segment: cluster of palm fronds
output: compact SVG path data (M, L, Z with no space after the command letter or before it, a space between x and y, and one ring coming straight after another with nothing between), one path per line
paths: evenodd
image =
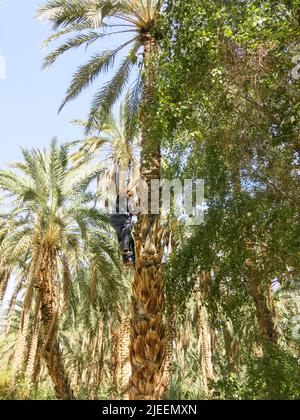
M120 127L110 115L100 134L96 130L94 137L85 140L76 152L72 150L73 144L58 146L54 139L48 151L34 150L23 150L23 162L11 165L14 170L0 170L1 201L5 211L1 213L1 244L2 256L0 261L1 279L0 286L1 304L4 300L1 334L1 369L11 368L16 381L25 378L27 383L36 385L48 381L46 365L55 385L57 395L62 397L66 383L59 390L57 366L52 366L53 346L57 346L57 357L61 358L60 365L66 371L60 373L70 385L68 392L84 393L88 398L95 398L106 382L108 391L115 385L114 394L121 392L121 380L109 374L111 364L122 365L117 355L111 352L109 342L117 340L115 352L119 353L120 337L115 338L115 332L124 333L117 327L128 311L129 283L130 274L121 270L117 245L114 233L108 222L107 216L99 210L99 197L109 181L116 181L123 171L131 180L137 171L135 142L126 133L122 105L121 110ZM41 254L47 252L51 254L43 267ZM98 189L94 192L93 179L98 181ZM50 277L47 287L43 276Z

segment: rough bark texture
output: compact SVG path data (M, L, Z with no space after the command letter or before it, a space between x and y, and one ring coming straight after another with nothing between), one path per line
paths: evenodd
M20 374L24 372L26 351L27 349L27 336L29 331L30 323L30 314L31 306L33 295L33 281L29 279L29 282L25 297L24 302L21 318L21 321L17 337L14 355L13 366L14 373L17 378Z
M208 275L203 275L200 279L197 293L196 298L196 323L198 339L198 346L200 358L201 380L202 378L203 389L205 394L208 398L212 395L212 391L210 388L210 382L214 379L214 375L212 358L213 354L212 349L213 348L212 341L212 331L209 320L208 312L205 303L207 297L208 291L208 285L210 279Z
M35 364L38 348L39 337L40 325L38 321L34 327L32 334L31 341L27 363L25 374L27 380L31 381L33 376Z
M98 360L96 372L96 384L98 389L101 387L103 378L104 360L104 324L102 323L99 328L99 331L97 343L97 360Z
M112 371L112 382L114 386L115 393L114 397L120 399L125 400L129 399L128 389L129 385L129 381L131 374L131 369L129 349L130 343L130 317L126 314L121 314L121 321L119 325L116 329L113 329L112 336L112 357L111 361Z
M9 279L9 273L6 269L0 276L0 305L1 305L5 294Z
M100 321L98 331L96 335L90 337L89 347L91 351L88 356L88 365L86 383L89 390L89 398L93 400L96 398L96 391L101 387L102 383L103 376L104 358L103 344L104 332L104 321Z
M256 277L253 272L253 274L250 278L250 283L249 288L250 294L253 299L255 305L256 311L256 316L260 332L261 338L263 343L270 343L277 344L279 339L279 333L275 323L276 314L274 305L273 300L273 294L271 286L264 283L256 279Z
M200 364L201 368L201 376L205 395L209 397L211 395L211 391L209 385L214 378L213 366L212 359L212 342L211 331L209 323L207 311L206 307L202 303L202 305L198 307L199 315L198 333L199 343Z
M43 331L43 355L51 378L53 382L56 394L59 399L69 400L73 399L73 393L70 386L69 378L63 365L61 352L59 347L58 338L58 305L55 282L56 268L56 249L46 249L42 250L42 257L41 264L39 268L38 276L36 287L41 299L41 319Z
M240 344L238 340L234 339L233 335L232 337L232 333L225 320L223 328L223 333L225 349L228 366L229 371L233 373L237 373L239 369Z
M113 393L112 397L113 399L117 399L119 395L120 384L121 378L121 366L119 348L120 339L119 334L120 333L119 329L113 328L113 326L111 326L111 357L110 361L111 377L111 381L113 385Z
M129 398L128 390L131 373L131 369L129 349L130 343L130 319L128 315L124 314L122 316L120 327L120 341L119 345L121 368L121 390L122 400L128 400Z
M165 359L164 372L162 381L165 391L167 392L171 378L173 373L174 363L174 346L176 338L176 310L174 309L171 313L167 315L166 324L166 331L165 336L166 342L165 355Z
M129 385L129 398L139 400L152 399L159 399L164 391L162 381L165 357L165 334L163 317L164 297L162 263L161 265L163 251L161 242L162 236L162 229L159 215L153 215L141 214L138 218L138 222L135 229L136 257L137 256L135 274L132 289L131 336L130 353L132 373ZM151 209L150 185L152 179L160 179L160 148L159 141L153 141L147 112L151 108L153 101L153 91L155 80L151 57L155 48L155 40L149 36L145 42L145 61L147 69L147 74L144 87L142 122L143 128L141 146L141 178L147 183L149 190L149 208Z

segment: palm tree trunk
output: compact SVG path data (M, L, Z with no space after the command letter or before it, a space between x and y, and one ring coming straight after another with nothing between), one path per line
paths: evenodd
M203 387L204 392L207 397L211 397L210 383L214 378L213 366L212 359L212 341L210 325L209 323L207 310L203 303L197 305L198 317L198 345L200 358L200 362L201 376Z
M212 332L207 308L205 304L208 296L209 290L210 278L209 274L204 273L204 274L200 276L198 290L196 296L196 326L198 338L198 346L200 358L200 366L202 383L204 392L207 398L210 398L212 394L212 390L210 388L210 384L214 379L213 361L212 360L213 353Z
M165 333L166 338L165 361L163 380L163 386L166 392L167 390L173 373L174 361L174 345L176 337L176 310L174 309L171 313L167 314L166 327L166 335Z
M38 279L36 286L38 293L39 291L41 302L41 318L43 330L43 338L44 342L43 353L50 376L53 382L56 394L59 399L64 399L69 400L74 398L73 393L70 386L70 382L62 361L62 355L59 347L58 338L58 304L55 281L56 269L56 250L45 248L42 251L42 260L39 268Z
M190 348L192 335L191 332L191 315L189 309L186 310L186 315L183 327L183 331L181 333L181 338L180 336L181 342L181 346L183 353L184 363L183 365L184 371L187 371L189 367L188 353Z
M120 333L119 350L120 354L121 374L121 392L122 400L128 400L129 398L128 390L129 382L131 374L131 368L129 351L130 339L130 317L126 314L121 315Z
M104 362L104 338L105 330L104 331L105 325L106 324L102 323L101 324L99 328L99 333L97 342L98 348L97 355L98 353L98 360L96 372L96 379L97 389L99 389L102 385L103 378Z
M9 280L9 273L6 269L0 276L0 305L1 307L4 297L7 287Z
M30 381L32 380L35 365L36 357L38 349L39 334L40 330L40 327L39 320L34 327L31 339L31 341L29 353L25 374L27 380Z
M111 324L110 329L111 335L110 333L111 340L110 338L111 355L110 360L111 378L111 382L113 386L113 392L112 399L119 399L119 394L121 378L121 367L119 347L120 339L120 331L118 328L114 328L113 324Z
M129 387L129 398L137 400L154 399L159 399L164 391L162 382L165 357L165 333L163 316L164 306L163 272L161 263L163 250L161 245L162 231L159 215L140 214L135 231L136 257L136 266L134 280L132 288L132 303L130 355L132 371ZM153 91L155 84L155 70L151 58L155 48L155 38L149 37L146 41L144 50L147 73L144 88L143 108L141 120L143 125L141 145L141 178L147 183L149 191L149 202L151 210L151 199L150 188L152 179L160 179L160 171L161 159L159 142L152 138L149 117L149 112L153 104Z
M17 336L14 355L13 360L13 371L16 379L24 372L23 368L25 364L26 357L27 343L27 334L29 329L30 323L30 313L23 310L22 315L21 322Z
M19 329L16 342L14 357L13 364L13 368L15 377L17 377L24 372L23 369L25 366L24 361L25 363L25 355L27 347L27 337L30 326L30 317L31 305L33 297L33 280L30 278L29 282L25 297L24 302Z
M129 352L130 338L130 319L127 314L123 313L121 316L121 320L119 325L117 328L113 328L111 342L111 347L112 351L111 356L112 378L112 382L114 386L115 393L114 398L119 398L123 400L129 399L128 389L131 372L130 356Z
M39 385L42 368L42 351L43 341L41 332L41 328L39 334L38 339L37 350L34 363L34 367L32 375L32 382L36 390L37 388L38 390Z

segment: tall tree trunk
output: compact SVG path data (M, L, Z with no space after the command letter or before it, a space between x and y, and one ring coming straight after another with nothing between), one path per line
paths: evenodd
M121 392L122 400L128 400L129 398L128 390L131 373L131 369L129 349L130 341L130 317L126 314L121 314L120 335L120 339L119 346L121 369Z
M39 320L34 326L32 334L29 352L26 369L25 372L26 380L31 381L33 376L35 364L38 348L39 337L40 329L40 325Z
M43 353L50 376L53 382L56 394L59 399L64 399L69 400L74 398L73 393L70 386L70 382L62 361L62 355L59 347L58 338L58 302L55 282L56 270L56 250L45 248L42 250L41 263L39 269L36 288L40 295L41 303L41 319L43 331Z
M32 382L36 390L37 388L38 390L39 385L42 368L42 351L43 341L41 331L41 329L38 338L37 350L34 363L34 367L32 377Z
M163 386L166 392L167 392L171 378L173 373L174 361L174 347L176 336L176 309L173 309L172 312L167 314L166 325L166 334L165 362L163 378Z
M25 359L25 355L27 347L27 337L30 326L30 314L33 295L33 288L34 284L32 278L30 278L25 297L24 302L19 329L16 342L13 364L13 368L15 376L18 377L23 371Z
M111 373L111 380L113 387L113 392L112 399L119 399L119 394L121 378L121 367L119 347L120 347L120 330L117 328L115 328L112 323L110 328L111 334L110 333L111 338L110 342L111 350L110 367Z
M192 335L191 332L191 316L190 311L191 310L187 309L186 314L183 330L181 332L181 336L180 338L181 342L181 346L183 353L184 362L183 366L185 372L189 367L188 353L190 348Z
M111 367L112 365L112 382L114 386L115 392L115 397L126 401L129 397L128 390L129 382L131 374L131 368L129 351L130 339L130 317L126 314L122 314L120 323L118 327L113 329L111 342L112 350Z
M0 306L1 306L3 301L6 290L8 285L9 279L9 273L6 269L0 276Z
M97 359L98 363L97 364L96 374L96 378L97 390L101 387L103 379L104 359L104 340L106 324L102 322L99 327L99 330L97 342Z
M22 287L25 280L24 277L22 277L17 284L14 291L9 303L8 302L8 307L6 315L6 321L5 332L7 336L10 332L10 329L17 299L19 293Z
M240 342L232 336L234 332L231 327L230 329L229 321L225 320L223 324L223 331L224 343L227 361L228 366L228 370L233 373L237 373L238 371L239 364L240 346Z
M129 398L137 400L158 399L162 396L164 389L162 382L165 358L165 332L163 315L164 309L164 294L162 262L163 251L161 242L162 236L162 228L159 215L141 214L138 218L138 222L135 229L136 259L136 266L134 280L132 288L131 333L130 358L131 358L132 373L129 385ZM155 84L155 70L152 56L155 49L155 39L148 35L144 50L147 73L144 88L143 107L141 120L143 127L141 145L141 166L140 170L141 178L147 183L149 191L149 208L151 214L151 180L160 178L161 157L160 152L160 142L151 137L151 127L149 113L153 104L153 91Z
M200 358L200 366L203 389L207 398L211 397L212 391L210 388L210 384L214 379L214 374L212 356L213 356L212 349L212 332L207 309L205 304L208 294L208 285L210 281L209 275L203 274L199 280L198 290L196 296L196 324L198 339L198 346Z
M271 285L267 285L263 282L259 281L256 277L255 273L251 274L249 280L249 290L250 294L253 299L255 305L256 311L256 316L258 324L261 337L260 338L264 347L264 345L268 346L268 343L277 344L279 339L279 332L277 328L275 323L276 313L273 300L273 294L272 290Z
M273 293L271 285L261 281L261 278L258 273L252 272L249 277L249 290L254 302L256 310L256 316L260 334L257 340L261 343L262 355L269 369L272 365L272 359L274 352L279 343L280 335L275 322L276 314L273 298ZM265 379L270 399L276 398L280 393L281 384L271 376L269 374L268 368L265 373Z

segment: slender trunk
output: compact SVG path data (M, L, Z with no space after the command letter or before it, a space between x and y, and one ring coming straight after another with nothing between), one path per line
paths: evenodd
M163 315L164 308L163 272L161 263L163 251L161 242L162 236L162 229L159 215L141 214L138 218L138 222L135 229L136 259L136 267L132 289L131 330L130 356L132 369L132 373L129 385L129 398L137 400L158 399L162 396L164 389L162 382L165 358L165 335ZM152 58L155 47L155 38L148 37L145 43L145 59L147 74L144 87L143 108L141 120L143 125L141 147L141 178L148 184L149 198L148 202L151 214L151 196L150 192L151 180L160 178L160 171L161 161L159 141L152 139L149 112L153 104L153 92L155 81L155 71Z
M10 329L17 299L19 293L25 280L26 279L22 278L21 279L16 286L12 296L8 305L8 308L6 316L6 321L5 332L7 336L10 333Z
M181 346L183 351L184 363L183 367L186 372L189 367L189 365L188 354L191 342L191 315L189 309L186 312L186 316L184 324L183 330L181 333Z
M34 367L32 377L32 382L36 389L38 389L39 385L42 367L42 351L43 341L41 331L41 329L39 333L38 340L37 349L34 363Z
M23 310L21 324L17 336L13 361L13 370L16 379L22 372L21 372L26 356L27 343L26 341L29 328L30 313Z
M174 361L174 345L176 337L176 312L175 308L172 312L167 315L166 326L166 341L165 358L165 362L163 380L163 386L166 392L167 392L171 378L173 373Z
M201 380L202 378L203 389L205 394L208 398L212 396L212 391L210 388L210 384L214 379L214 374L212 356L213 356L212 349L213 345L212 340L211 326L209 321L209 317L205 302L208 294L207 283L210 279L209 276L204 274L199 281L199 288L196 295L196 324L198 339L198 345L200 360Z
M117 328L115 328L112 323L110 328L111 334L110 333L111 338L110 342L111 348L111 357L110 362L111 376L111 380L113 387L114 392L113 393L113 398L118 400L119 394L120 385L121 377L121 366L119 349L120 337L120 330Z
M253 299L255 305L256 311L256 316L259 328L260 334L260 338L264 347L271 343L272 344L277 344L279 339L279 333L275 323L276 314L273 299L273 294L272 290L271 285L268 286L260 281L256 279L255 273L252 274L254 275L250 275L249 282L249 290L250 294Z
M255 272L251 274L249 280L249 289L255 305L256 311L256 316L260 334L258 340L261 345L262 355L268 368L265 373L266 386L271 399L276 398L280 393L281 386L279 382L269 375L269 370L272 364L272 360L274 352L279 343L280 335L275 323L276 315L271 284L268 285L264 282L259 281Z
M120 333L119 350L120 354L121 374L121 392L122 400L128 400L129 398L128 390L130 375L131 377L131 368L129 351L130 339L130 317L126 314L122 314L122 317L120 327Z
M40 295L41 303L41 319L43 330L43 341L44 339L43 353L50 376L53 382L56 394L59 399L64 399L68 400L73 399L73 393L70 386L70 382L62 361L62 355L59 347L58 338L58 304L55 281L56 269L56 249L43 249L42 259L38 275L38 281L36 285L36 288Z
M83 367L81 362L79 360L77 363L77 370L76 387L77 391L80 391L81 385L82 387L83 371Z
M3 301L6 290L8 285L9 279L9 273L6 269L0 276L0 306L1 306Z
M30 314L33 295L33 280L30 278L29 282L25 297L24 302L19 329L17 337L14 356L13 367L14 372L16 377L20 375L24 366L25 357L27 346L27 337L30 325Z
M128 391L129 380L131 375L131 370L129 350L130 338L130 320L128 314L122 314L120 324L117 328L113 328L111 344L112 352L111 364L112 368L112 382L114 386L115 392L115 397L123 400L127 400L129 398Z
M27 363L25 374L27 380L31 381L32 379L35 365L36 357L38 349L39 334L40 330L40 325L38 321L34 327L31 339L31 343Z
M226 320L224 323L223 329L223 333L225 349L228 367L228 370L233 373L237 373L238 372L239 360L240 348L240 344L238 340L234 339L233 335L232 337L232 332L227 324Z
M97 389L99 389L102 385L103 378L104 360L104 340L106 324L103 322L101 322L99 328L97 343L97 362L96 377L96 381ZM94 389L95 391L95 387L94 385ZM95 399L95 394L94 397Z

